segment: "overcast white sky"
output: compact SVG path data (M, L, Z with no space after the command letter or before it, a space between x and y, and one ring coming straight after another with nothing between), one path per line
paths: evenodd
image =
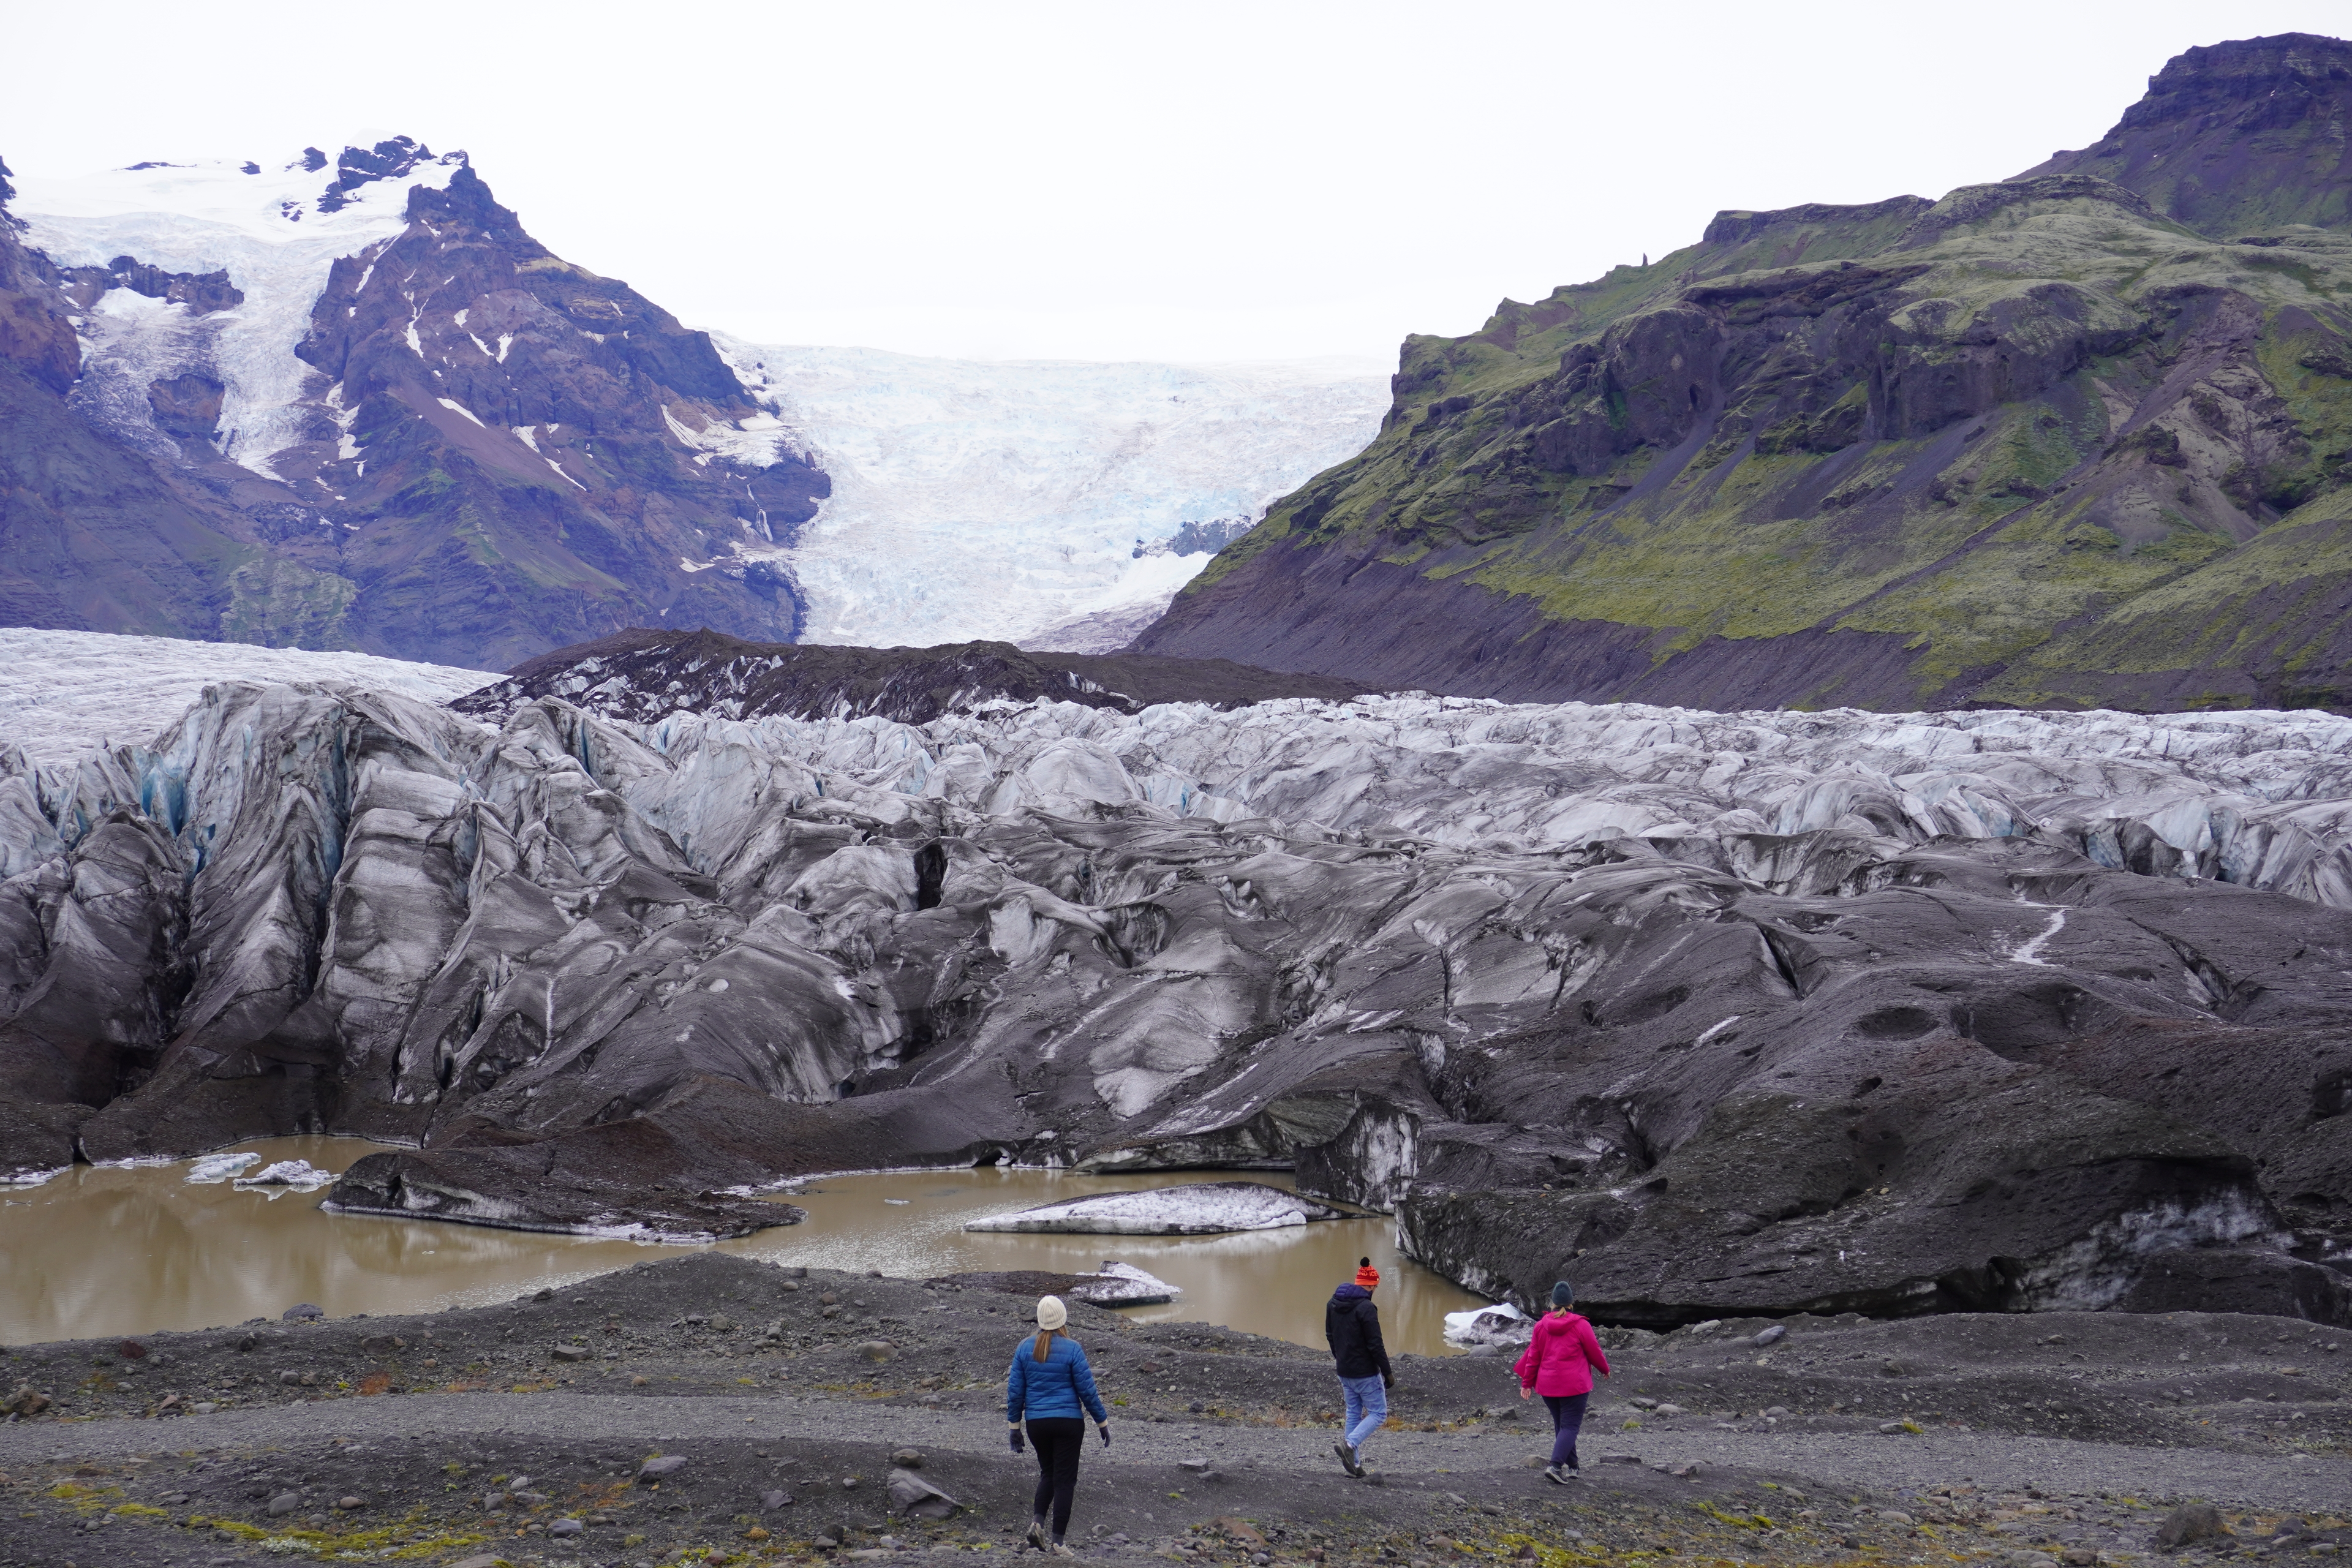
M2347 30L2343 0L1904 5L1490 3L882 4L520 5L416 0L396 6L117 0L100 25L77 6L12 7L0 155L20 172L60 176L151 158L274 157L376 126L472 153L476 168L538 237L574 262L628 281L688 321L775 342L845 343L969 357L1264 359L1336 354L1390 360L1403 333L1472 331L1502 296L1527 299L1693 240L1717 209L1865 200L1998 178L2096 138L2179 48L2268 32Z

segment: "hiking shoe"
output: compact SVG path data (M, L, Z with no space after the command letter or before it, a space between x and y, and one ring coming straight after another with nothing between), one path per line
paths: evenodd
M1561 1469L1555 1479L1564 1482L1581 1481L1583 1478L1579 1468L1566 1468Z
M1347 1473L1353 1477L1360 1477L1364 1472L1354 1448L1342 1440L1334 1442L1333 1447Z
M1066 1558L1076 1558L1080 1554L1062 1542L1055 1541L1049 1549L1050 1554Z
M1047 1550L1047 1540L1045 1522L1043 1519L1034 1519L1026 1532L1026 1540L1030 1545L1042 1552Z
M1568 1474L1561 1466L1555 1465L1546 1467L1542 1473L1547 1479L1556 1484L1566 1484L1569 1478Z

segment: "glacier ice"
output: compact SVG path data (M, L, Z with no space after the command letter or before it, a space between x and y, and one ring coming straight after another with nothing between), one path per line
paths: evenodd
M1387 366L1345 361L1194 365L938 360L864 349L768 346L713 334L743 382L792 429L833 480L833 494L789 547L738 549L786 562L810 608L803 640L869 646L929 645L984 637L1078 652L1115 647L1156 615L1209 557L1136 552L1191 522L1263 511L1266 504L1369 442L1388 405Z
M1118 710L996 700L929 721L667 717L628 723L545 697L488 726L407 696L335 682L213 683L152 737L0 773L1 1169L177 1154L282 1131L345 1131L409 1145L354 1164L333 1194L341 1209L548 1228L710 1233L775 1220L727 1190L859 1166L1035 1162L1101 1171L1293 1166L1300 1191L1396 1213L1408 1250L1495 1300L1531 1301L1571 1258L1582 1295L1624 1321L1666 1323L1736 1310L1903 1310L2134 1299L2169 1254L2090 1245L2111 1234L2211 1249L2332 1235L2352 1155L2333 1132L2352 1058L2352 905L2344 841L2352 721L2314 713L1737 713L1390 697ZM2250 1274L2330 1301L2292 1258ZM2246 1216L2237 1228L2148 1226L2173 1212Z
M0 717L0 746L14 743L32 763L67 763L110 742L144 742L176 719L212 681L341 681L438 703L494 682L499 675L348 652L325 652L97 633L0 626L0 692L6 697L6 713Z

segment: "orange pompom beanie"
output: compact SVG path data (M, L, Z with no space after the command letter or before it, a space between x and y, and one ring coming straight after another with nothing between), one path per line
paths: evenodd
M1367 1258L1360 1266L1354 1277L1354 1283L1360 1287L1369 1289L1376 1288L1380 1282L1381 1277L1378 1269L1370 1266Z

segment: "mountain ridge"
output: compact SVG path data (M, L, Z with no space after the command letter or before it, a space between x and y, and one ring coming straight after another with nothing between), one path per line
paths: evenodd
M1477 334L1407 340L1380 438L1272 508L1266 525L1221 554L1132 645L1138 651L1199 656L1508 700L1628 699L1699 706L2346 706L2352 605L2352 363L2343 288L2352 281L2352 234L2297 225L2212 238L2172 211L2205 212L2201 186L2119 184L2163 146L2271 145L2281 134L2270 83L2284 71L2306 87L2293 104L2310 142L2352 101L2352 45L2297 36L2193 50L2159 72L2147 102L2098 146L2007 181L1868 204L1719 213L1697 245L1528 303L1506 300ZM2352 168L2333 164L2304 181L2336 204Z

